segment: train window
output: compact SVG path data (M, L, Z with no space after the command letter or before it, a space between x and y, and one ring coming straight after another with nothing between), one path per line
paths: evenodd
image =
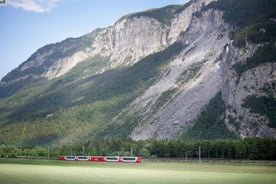
M106 160L118 160L118 158L116 157L107 157Z
M88 159L88 157L86 156L79 156L78 159Z
M66 156L67 159L75 159L75 156Z
M132 161L137 159L134 157L123 157L123 160L127 160Z

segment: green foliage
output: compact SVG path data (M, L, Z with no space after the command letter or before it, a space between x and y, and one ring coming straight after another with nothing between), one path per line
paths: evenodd
M32 76L41 76L46 70L48 68L53 65L53 63L60 59L64 57L69 57L73 55L73 54L90 46L98 30L91 33L78 38L68 38L64 41L53 44L47 45L39 49L16 69L6 75L2 80L4 82L10 82L13 80L17 80L22 77L24 78L28 75L28 78L21 81L22 82L17 82L6 85L0 87L0 98L4 98L10 96L14 94L23 88L29 87L34 83L40 83L42 79L36 79ZM26 65L30 65L27 64L41 59L42 55L45 61L41 64L35 64L37 63L32 64L33 66L27 68L21 69Z
M137 95L137 91L140 92L144 90L152 84L158 78L163 66L167 64L176 54L180 52L183 47L182 43L178 42L171 45L171 46L166 49L157 53L152 54L144 58L132 66L128 68L119 69L105 72L105 73L86 79L88 81L93 80L93 84L89 90L84 95L89 97L90 99L85 99L86 102L90 102L93 98L93 100L105 99L116 96L122 96ZM97 86L97 88L94 87Z
M178 5L171 5L163 8L153 9L147 10L149 11L140 12L132 14L125 16L118 20L119 21L121 21L123 19L135 17L139 17L138 18L142 16L153 18L160 22L161 23L166 25L170 25L171 21L174 16L175 12L182 6Z
M49 114L62 108L63 104L66 103L67 95L69 93L63 93L59 92L57 93L53 93L43 96L39 97L34 101L28 103L14 110L13 113L8 116L11 122L17 120L17 121L28 120L32 121L38 118L46 117Z
M208 139L229 138L237 138L237 137L234 133L229 131L226 126L224 122L225 105L221 97L221 92L219 92L209 103L203 110L198 117L193 123L192 127L190 127L187 131L183 132L182 136L180 137L187 139Z
M52 143L58 140L60 144L66 144L71 140L82 141L105 137L127 137L141 119L133 111L119 116L119 120L114 123L114 119L122 109L151 85L161 76L160 72L170 61L173 57L183 49L183 45L178 42L163 51L147 56L131 67L116 69L96 75L94 74L108 62L110 58L102 58L98 56L81 63L65 75L51 81L44 79L36 80L31 77L21 83L15 83L8 86L0 87L0 98L10 97L0 102L0 122L1 127L0 134L1 143L10 143L31 145ZM247 59L243 64L236 63L233 67L239 76L245 71L266 62L273 62L275 58L275 22L269 20L275 15L275 0L218 0L205 7L203 11L212 8L224 11L224 19L239 29L234 30L230 35L236 46L245 46L246 41L257 43L269 42L259 49L252 58ZM204 138L208 139L223 138L237 138L234 134L228 130L223 121L225 108L219 93L203 111L190 129L182 134L182 138ZM15 70L6 76L2 81L9 81L30 74L40 74L55 61L63 57L68 56L91 45L98 30L92 33L76 39L70 38L58 43L48 45L40 49L25 62L30 62L40 55L50 52L42 66L29 68L23 71ZM166 25L170 24L173 16L188 7L194 0L182 6L170 6L129 15L125 17L144 16L151 17ZM266 99L260 98L250 98L244 105L251 108L254 112L266 115L270 119L269 126L275 127L274 101L270 97ZM192 65L190 73L185 71L178 82L184 83L197 74L201 67L201 63L197 65ZM153 108L158 109L175 93L175 88L162 94ZM261 103L265 106L263 111L252 106L251 102ZM150 155L151 144L143 148L143 153ZM175 153L160 150L165 155L175 156ZM196 12L194 16L202 16L201 12ZM167 143L168 147L172 148L173 143ZM266 32L260 31L262 28ZM232 122L236 120L230 118Z
M276 23L268 22L261 22L263 23L258 23L244 27L245 28L235 30L230 33L230 39L234 40L233 45L237 47L245 47L246 43L245 42L247 41L258 44L261 43L274 42L272 41L276 40Z
M266 21L276 13L276 2L273 0L242 0L244 1L236 0L220 0L212 2L205 7L204 6L203 11L213 8L213 9L217 9L225 12L223 17L226 22L230 23L239 27L243 27L258 22Z
M164 65L166 65L174 55L178 53L183 47L181 43L176 43L171 46L163 51L150 55L144 58L140 61L131 67L123 69L117 72L111 71L98 76L95 81L95 86L97 86L97 89L91 89L88 94L84 95L92 98L103 99L107 99L112 97L117 96L121 97L122 101L118 103L117 110L119 110L125 107L125 105L135 98L139 94L150 86L158 77L158 75ZM135 127L139 121L139 119L136 114L128 114L120 118L122 123L116 124L112 124L106 127L103 131L99 136L104 136L111 137L109 136L122 137L127 136ZM85 99L86 102L88 102L92 99Z
M178 78L177 82L179 85L184 84L188 82L196 76L202 67L204 62L206 61L204 60L198 63L195 63L190 66L186 70L182 72L181 76Z
M37 120L32 122L33 123L27 122L17 122L10 124L6 125L2 125L0 131L0 139L3 140L3 143L8 143L14 145L29 146L36 145L40 145L42 146L51 144L55 144L58 138L60 138L59 135L60 134L59 129L56 128L55 123L53 120L47 119L42 120L41 118L41 120Z
M44 79L33 79L32 77L28 77L28 78L17 83L13 83L6 85L1 85L0 88L0 99L3 99L13 95L21 90L25 90L30 88L34 86L34 85L43 84L48 80Z
M230 34L230 38L234 40L233 44L237 47L245 47L247 41L254 43L260 43L271 42L275 41L276 35L276 26L275 22L269 20L271 17L275 17L276 13L276 2L273 0L242 0L244 1L236 0L220 0L209 3L202 11L205 11L212 8L224 11L224 15L223 17L225 21L237 27L237 29L233 30ZM260 31L264 29L266 31Z
M96 137L113 137L127 137L140 120L136 114L130 113L121 117L121 123L113 123L113 118L135 98L156 81L163 69L177 53L182 50L183 46L180 42L174 44L165 50L148 56L130 67L112 70L96 75L95 71L107 62L109 58L102 58L98 57L92 58L78 65L67 74L47 83L46 82L39 86L36 83L30 91L26 90L21 91L8 99L8 105L3 105L2 111L7 113L1 114L2 126L0 138L6 142L15 144L22 143L26 145L31 145L53 143L58 140L63 144L66 144L73 139L76 141L81 140L90 140ZM16 128L19 127L25 130L24 135Z
M122 116L120 116L120 121L118 122L114 122L108 126L102 131L97 135L97 138L106 137L111 138L109 137L116 138L123 138L128 137L137 125L139 122L141 118L138 114L130 113L127 114Z
M223 140L219 139L215 140L164 140L157 141L157 140L151 142L151 146L149 147L149 151L151 155L155 155L159 157L175 157L181 158L187 157L191 158L198 157L199 145L201 148L201 154L202 158L217 158L240 159L271 160L275 159L276 155L276 140L271 138L257 139L259 138L250 138L252 139L234 140Z
M20 156L20 152L21 150L15 146L0 146L0 158L17 158L15 157Z
M59 136L58 133L49 133L47 134L43 134L39 135L39 134L34 137L33 137L30 139L23 140L22 143L24 145L45 145L50 144L58 140ZM39 127L36 129L40 129Z
M153 113L157 112L162 108L164 104L169 102L169 101L172 97L177 91L177 89L176 88L172 88L162 93L160 97L158 97L158 98L154 104L151 109L152 109Z
M249 69L256 67L261 64L264 63L274 62L276 57L276 45L273 43L269 43L271 44L266 44L258 49L254 54L252 57L245 59L247 60L243 63L240 63L240 62L233 65L233 69L234 69L240 78L241 74Z
M50 147L50 156L65 155L115 155L130 156L132 148L133 156L141 156L144 158L160 158L164 157L171 158L198 158L199 145L201 148L201 157L204 158L242 159L261 160L276 160L276 139L270 138L251 138L235 140L222 140L224 139L209 140L156 140L134 141L128 137L123 139L99 139L80 143L68 144L66 146ZM27 157L48 156L48 146L43 147L39 146L29 147L21 147L0 145L0 153L1 157L16 157L23 156ZM83 154L83 147L85 152Z
M251 112L261 114L259 115L266 116L269 120L268 126L272 128L276 128L276 98L272 97L266 97L264 96L258 97L254 95L252 96L248 96L245 100L242 106L246 108L252 109L251 110Z
M275 96L276 88L276 83L275 81L273 82L269 82L265 83L263 87L262 86L261 91L265 93L268 97L273 97Z

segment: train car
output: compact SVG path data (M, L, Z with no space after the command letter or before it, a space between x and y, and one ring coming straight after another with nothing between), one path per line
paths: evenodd
M142 162L142 158L140 157L134 157L116 156L59 156L58 155L57 160L74 161L84 161L101 162L115 162L132 163L140 163Z
M89 161L98 162L120 162L120 157L118 156L90 156L89 159Z
M57 160L61 160L72 161L77 161L78 159L78 157L76 156L59 156L58 155Z

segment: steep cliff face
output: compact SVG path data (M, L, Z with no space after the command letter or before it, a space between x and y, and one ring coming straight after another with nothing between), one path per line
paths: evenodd
M182 42L187 44L186 48L173 60L161 79L157 83L147 90L145 94L137 99L135 103L147 103L146 108L148 108L149 119L141 122L141 124L136 128L132 134L133 139L140 139L159 138L157 139L172 138L178 136L180 132L186 129L199 114L204 106L221 90L223 75L222 61L220 55L224 52L224 47L228 42L228 25L223 22L222 13L218 11L210 10L211 11L204 12L201 18L194 17L191 21L189 26L181 38ZM151 109L161 95L169 90L174 90L175 94L171 94L171 103L170 101L162 107L162 109L155 114L151 114Z
M269 118L264 114L262 114L252 111L250 106L245 105L250 97L266 97L264 98L273 97L269 100L273 100L276 94L275 87L275 62L261 64L246 71L240 75L238 75L232 66L237 62L242 63L246 61L246 59L252 57L256 52L257 48L262 47L261 45L252 44L248 44L246 48L241 50L234 47L230 45L229 52L227 58L228 63L226 67L223 84L223 92L225 104L227 105L226 116L225 122L228 126L228 128L234 131L243 138L248 137L264 137L269 136L275 137L276 131L272 126L269 126ZM262 104L255 103L257 104L252 104L254 108L254 106L260 106L257 108L268 108ZM273 112L273 106L269 111Z
M143 57L152 53L159 51L167 46L167 40L166 36L167 32L167 28L162 26L162 24L156 20L152 18L146 17L139 17L127 18L116 23L112 32L111 38L112 40L112 54L111 59L116 62L115 67L127 65L131 65ZM149 29L142 29L146 27Z
M276 104L275 41L275 22L273 11L259 11L273 13L265 14L265 20L252 24L252 16L245 20L243 16L237 16L239 24L235 24L236 14L229 6L241 1L235 0L231 3L225 0L193 0L182 6L170 6L124 16L112 26L102 29L97 29L90 33L79 38L70 38L58 43L48 45L40 49L16 69L3 78L0 84L0 119L1 130L0 139L7 143L46 144L53 142L64 144L74 141L86 141L90 139L108 137L130 137L136 140L144 139L201 138L207 139L237 137L276 137L275 108ZM238 13L243 14L243 2ZM259 6L254 5L255 11L258 12ZM262 1L255 1L264 5ZM245 1L250 5L250 0Z
M214 0L200 0L198 1L191 1L185 5L184 6L175 17L172 21L171 23L168 39L171 42L175 42L180 34L185 32L188 28L190 25L191 21L193 17L193 13L200 11L202 8L203 7L207 5Z

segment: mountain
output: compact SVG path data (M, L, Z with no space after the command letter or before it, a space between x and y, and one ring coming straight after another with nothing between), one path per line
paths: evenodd
M130 137L135 140L154 139L202 139L264 137L276 137L276 2L272 0L193 0L184 5L173 5L127 15L118 20L113 26L97 30L78 38L68 38L61 42L47 45L37 50L30 58L4 77L0 83L0 139L2 144L33 145L66 144L104 138L119 138Z

